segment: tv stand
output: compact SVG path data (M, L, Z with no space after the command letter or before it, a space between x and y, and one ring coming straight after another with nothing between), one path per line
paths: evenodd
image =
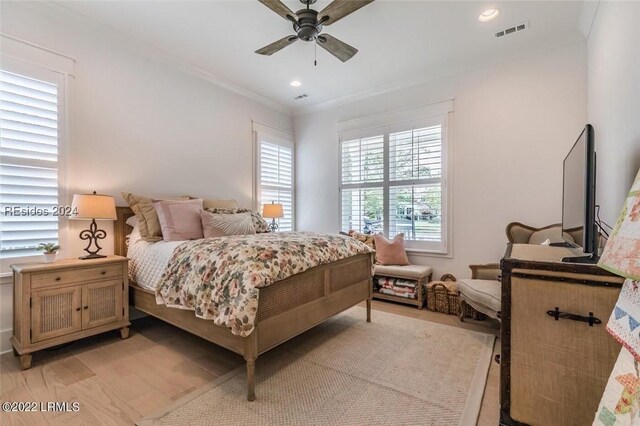
M624 278L616 276L593 264L561 263L560 258L577 254L565 248L523 244L511 244L501 263L501 370L500 425L591 425L611 371L620 352L620 346L606 331L606 323L618 298Z
M567 263L590 264L597 264L599 260L599 256L594 253L583 256L577 256L563 257L560 262Z

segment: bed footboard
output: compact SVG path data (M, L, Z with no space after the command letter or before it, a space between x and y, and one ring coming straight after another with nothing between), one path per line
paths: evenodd
M277 282L260 290L260 299L254 331L247 337L235 336L227 327L217 326L210 321L197 318L192 311L171 308L156 304L154 293L140 287L131 279L130 304L142 311L243 356L247 363L247 400L255 400L255 362L259 355L300 334L331 317L363 301L367 302L366 321L371 322L372 272L372 256L368 254L361 254L346 259L319 266ZM115 226L116 254L126 256L126 236L132 229L124 221L133 214L129 208L117 207L118 219Z

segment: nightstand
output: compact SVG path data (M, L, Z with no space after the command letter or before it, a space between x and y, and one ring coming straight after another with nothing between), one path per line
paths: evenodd
M22 370L31 367L31 354L36 351L119 328L121 336L125 340L129 334L128 291L128 259L120 256L107 256L106 258L86 260L72 259L62 260L52 263L12 264L14 291L13 310L14 314L12 343L15 354L19 356Z

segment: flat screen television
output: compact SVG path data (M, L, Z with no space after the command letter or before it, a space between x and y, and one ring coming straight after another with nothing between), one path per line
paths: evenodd
M592 263L597 262L597 258L599 233L596 222L596 156L594 142L594 128L588 123L563 161L563 183L562 226L563 238L568 245L582 250L585 255L564 258L564 262L585 263Z

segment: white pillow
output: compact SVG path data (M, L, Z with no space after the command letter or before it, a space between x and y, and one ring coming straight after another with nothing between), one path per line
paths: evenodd
M128 218L125 223L133 228L134 227L137 225L138 221L136 216L135 215Z
M217 214L202 210L200 213L204 237L209 238L233 235L244 235L255 234L256 232L252 222L251 212L232 214Z

